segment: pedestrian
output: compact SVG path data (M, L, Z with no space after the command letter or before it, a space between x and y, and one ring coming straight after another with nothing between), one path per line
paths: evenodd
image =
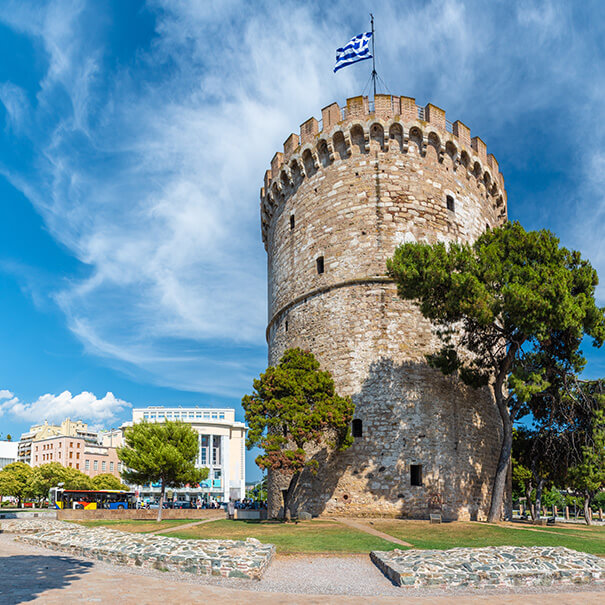
M230 499L227 505L228 519L233 520L235 516L235 505L232 499Z

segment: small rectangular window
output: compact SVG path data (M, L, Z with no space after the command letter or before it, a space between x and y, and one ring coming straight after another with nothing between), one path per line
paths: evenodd
M447 194L446 199L447 209L450 211L454 212L455 210L455 201L453 196Z
M106 470L106 463L104 460L102 463L102 471L105 472Z
M316 259L317 274L323 274L324 272L324 258L325 257L321 256Z
M412 486L423 486L422 479L422 465L410 465L410 480Z
M110 462L110 472L114 473L114 462Z
M90 470L90 461L91 460L87 459L85 461L85 470Z
M94 460L93 463L93 470L98 470L98 460Z
M295 227L295 216L296 215L292 214L290 216L290 228L292 231Z

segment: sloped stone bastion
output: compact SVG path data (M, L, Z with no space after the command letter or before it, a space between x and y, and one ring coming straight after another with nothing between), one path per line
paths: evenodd
M411 550L375 551L370 554L372 560L383 573L396 585L414 587L428 586L435 587L507 587L560 584L581 584L605 581L605 561L597 556L575 551L562 547L524 547L502 546L482 548L457 548L446 550Z
M4 521L0 527L1 532L15 533L18 541L115 564L153 568L163 571L179 571L197 574L260 580L275 553L275 547L270 544L263 544L251 537L244 541L224 540L192 540L126 532L101 527L90 528L67 522L34 520L28 521Z

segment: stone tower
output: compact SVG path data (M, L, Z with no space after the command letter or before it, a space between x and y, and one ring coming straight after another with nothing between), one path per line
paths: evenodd
M269 364L276 364L286 348L299 347L313 352L323 368L332 372L339 394L352 396L356 409L353 423L354 445L345 452L331 455L321 449L315 453L321 464L317 475L303 473L294 496L293 512L304 509L315 515L396 516L423 518L438 510L446 519L477 519L486 516L501 440L501 423L488 389L473 390L427 366L424 355L438 346L430 325L412 305L398 298L394 284L386 275L386 260L402 242L473 241L487 228L498 226L506 220L506 195L498 164L479 137L472 137L464 123L447 121L443 110L433 105L417 106L413 98L377 94L373 104L361 96L348 99L344 108L335 103L323 109L320 123L313 117L301 125L300 135L291 134L284 143L284 151L275 154L261 190L262 237L268 256ZM269 477L269 509L274 516L282 506L283 478L273 472Z

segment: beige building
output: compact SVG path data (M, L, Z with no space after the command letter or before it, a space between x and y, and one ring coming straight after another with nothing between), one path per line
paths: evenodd
M32 442L31 466L35 467L52 462L57 462L66 467L72 467L91 477L104 473L109 473L119 478L122 467L117 455L116 447L108 447L90 442L82 438L66 436L57 436Z
M226 501L230 499L241 499L245 497L245 441L247 428L244 423L235 421L235 409L151 407L133 409L133 424L144 420L148 422L163 422L167 420L179 420L189 423L199 435L199 451L197 463L198 468L206 467L210 470L208 478L198 486L191 486L176 490L178 496L189 500L200 496L219 501ZM141 496L159 494L159 485L141 489Z
M32 426L28 432L22 434L18 446L18 460L28 464L32 464L32 446L33 442L47 439L58 436L66 436L80 438L87 442L96 443L98 438L98 432L89 429L87 424L81 421L73 421L68 418L59 425L48 424L45 420L44 424Z

